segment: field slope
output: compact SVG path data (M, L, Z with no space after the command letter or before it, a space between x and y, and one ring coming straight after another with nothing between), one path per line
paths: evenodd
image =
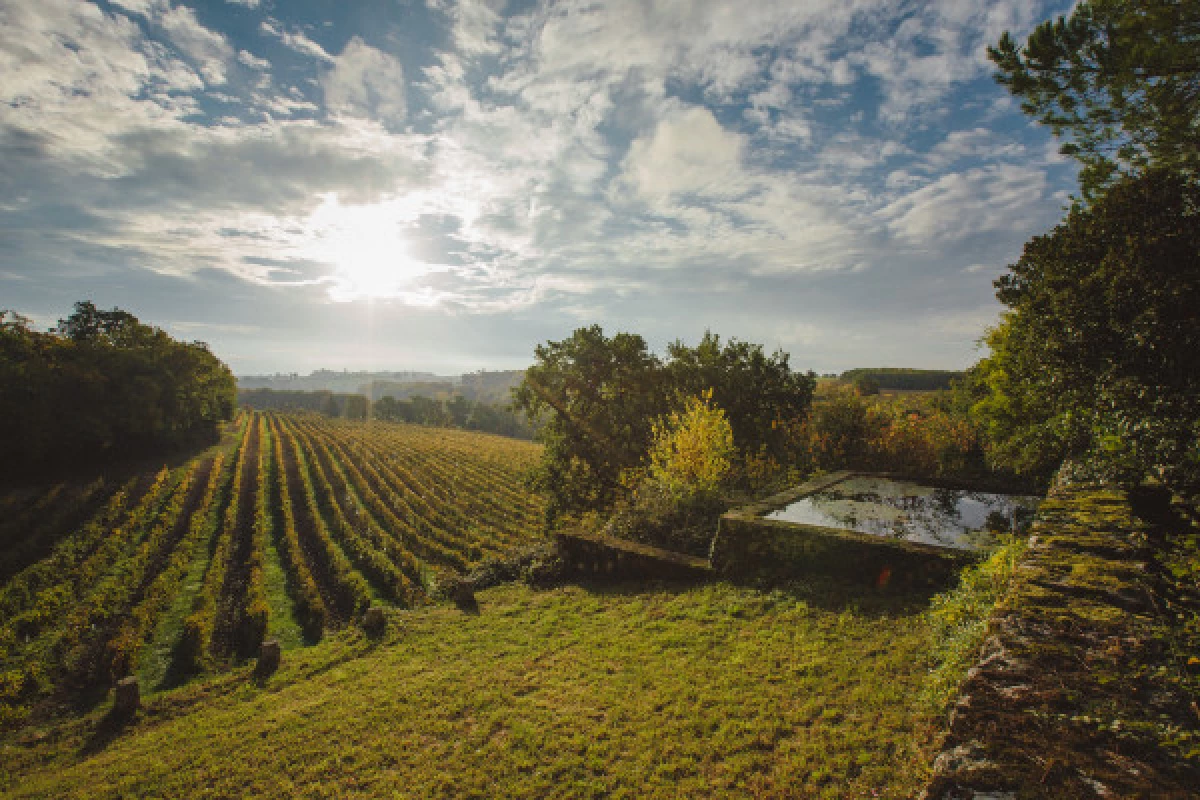
M313 415L243 413L227 430L223 442L184 463L133 476L0 493L0 707L0 729L65 703L88 707L123 676L139 675L147 692L171 687L194 675L219 670L256 655L263 636L276 636L287 648L309 644L355 620L370 605L411 608L427 602L430 588L443 576L467 570L540 536L541 502L524 488L523 476L540 452L537 445L490 435L393 424L340 422Z
M609 584L540 590L512 584L479 593L481 614L469 616L446 606L391 612L389 633L378 643L353 628L285 656L283 668L265 683L256 682L246 667L156 697L127 728L109 727L98 710L54 728L26 732L2 745L0 789L16 797L256 796L519 797L911 797L923 783L933 728L920 698L929 676L928 596L851 591L835 585L799 585L768 591L721 584L698 586Z

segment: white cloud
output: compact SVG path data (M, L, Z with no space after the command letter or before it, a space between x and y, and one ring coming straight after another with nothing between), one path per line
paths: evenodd
M150 14L162 9L168 7L168 0L112 0L112 4L127 11L144 16L149 16Z
M907 148L893 141L868 137L852 132L842 132L834 135L828 139L818 155L818 160L825 166L842 173L861 171L882 165L894 157L907 153Z
M259 28L260 32L277 38L287 47L296 52L327 63L331 63L335 60L321 45L311 39L301 31L295 30L290 31L284 30L278 21L268 18L261 22Z
M495 1L481 0L430 0L430 6L439 9L451 19L451 27L455 52L464 57L471 58L483 55L495 55L502 52L502 46L497 36L498 28L502 20L500 13L506 4L504 0Z
M1037 226L1055 205L1049 192L1046 175L1042 170L1025 166L999 165L946 174L929 184L913 191L882 209L880 215L899 238L913 244L932 246L941 241L959 240L987 232L1010 232L1018 235Z
M748 189L741 179L741 156L744 145L743 136L723 130L709 109L695 107L678 111L663 119L652 135L633 141L623 166L624 177L642 198L653 203L660 203L683 194L698 193L708 198L739 195Z
M123 15L105 13L92 4L48 0L38 3L19 3L6 9L4 25L0 25L0 70L6 77L0 84L0 126L34 142L50 157L86 174L119 175L125 148L113 138L129 130L170 129L177 125L178 117L192 109L191 97L179 94L204 87L197 73L163 48L145 40L138 25Z
M334 113L355 117L365 117L396 124L404 120L406 113L406 97L405 79L402 67L396 58L368 45L360 38L354 37L347 44L341 54L334 59L332 68L322 75L321 82L327 108Z
M167 34L175 45L198 64L201 73L209 84L219 85L226 81L225 66L233 56L233 50L224 36L201 25L196 17L195 12L185 6L166 9L156 16L155 21Z
M984 128L977 127L972 129L951 131L925 155L923 161L925 168L942 171L961 160L974 158L989 161L996 161L1024 157L1026 153L1024 146L1011 138L1005 139Z
M208 85L220 85L226 82L226 66L233 58L234 50L223 35L206 27L200 23L192 9L184 5L173 5L170 0L114 0L114 4L128 12L141 16L164 33L176 48L194 62Z
M268 60L258 57L246 50L241 50L238 54L238 59L240 63L252 69L263 71L270 69L271 65Z

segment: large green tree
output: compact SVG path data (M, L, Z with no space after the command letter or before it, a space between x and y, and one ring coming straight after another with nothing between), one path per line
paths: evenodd
M545 423L538 436L547 444L535 483L549 498L548 517L551 522L561 513L605 509L623 494L621 479L625 471L646 464L655 423L670 411L685 411L689 400L706 395L728 420L739 455L782 455L786 424L808 413L816 377L791 371L784 352L767 356L760 345L731 340L723 344L717 335L707 333L695 348L677 341L670 346L666 364L649 352L645 340L636 334L618 333L609 339L598 325L577 330L569 339L537 346L535 365L527 371L524 382L514 390L514 405L533 420L542 419Z
M1090 200L1117 178L1158 165L1195 176L1200 165L1200 0L1086 0L1077 4L1069 16L1044 22L1033 31L1022 46L1007 31L988 54L998 68L997 79L1022 101L1022 108L1065 140L1061 150L1084 164L1080 179L1084 198Z
M1118 182L1089 207L1075 209L1050 233L1031 240L1010 273L997 280L997 296L1010 310L988 341L992 354L976 368L972 377L983 391L974 411L987 424L997 460L1025 472L1046 475L1066 456L1091 459L1114 479L1135 482L1150 473L1191 492L1200 486L1200 184L1162 167Z
M539 436L546 445L541 464L535 475L535 486L548 496L547 519L551 524L560 514L598 509L610 505L619 491L622 472L641 463L648 449L654 421L667 410L660 363L639 334L619 333L607 338L599 325L576 330L570 338L537 346L534 365L527 370L524 381L513 390L514 406L545 422Z
M179 342L158 328L142 324L132 315L118 309L103 312L88 302L80 302L72 315L48 332L35 331L27 320L12 313L0 313L0 435L6 457L0 464L0 474L11 477L174 447L213 433L218 422L231 417L237 390L232 372L201 343Z
M677 341L669 346L668 380L670 387L683 398L696 397L711 390L713 403L724 411L732 427L736 447L744 454L764 453L782 462L786 457L784 438L779 434L784 424L803 417L810 407L816 380L812 373L799 373L791 370L787 353L780 351L768 356L760 345L733 339L722 345L720 337L708 331L694 348Z

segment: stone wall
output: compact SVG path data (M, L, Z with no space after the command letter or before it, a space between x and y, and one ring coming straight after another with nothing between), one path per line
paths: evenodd
M978 559L975 553L892 539L849 531L800 525L757 517L758 507L731 511L723 516L711 552L712 568L723 576L736 580L759 579L777 580L814 573L830 575L865 584L935 585L944 583L963 566Z
M1200 634L1185 624L1200 611L1200 600L1180 593L1170 558L1181 547L1193 547L1198 530L1182 516L1148 525L1124 492L1093 485L1060 483L1040 507L1026 556L1018 567L1013 589L995 611L978 662L968 673L948 722L948 733L924 797L930 800L978 798L1194 798L1200 796L1200 682L1188 673L1188 653L1200 645Z
M638 543L601 535L573 532L556 535L559 556L568 571L575 574L584 574L657 578L693 578L711 576L710 564L707 560Z

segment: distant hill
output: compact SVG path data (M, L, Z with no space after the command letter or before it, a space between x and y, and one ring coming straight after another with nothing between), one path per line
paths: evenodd
M962 377L963 371L935 370L904 368L862 368L847 370L840 377L842 381L852 383L861 380L871 380L881 389L918 390L935 390L949 388L951 381Z
M458 394L469 400L505 406L510 400L510 390L523 379L524 370L490 371L486 370L454 376L441 376L434 373L413 371L383 372L318 370L306 376L293 373L239 376L237 380L239 390L268 389L279 391L326 391L341 394L363 394L373 402L387 396L402 400L420 396L444 400Z
M363 393L363 387L377 381L389 381L401 383L440 381L456 381L458 378L444 378L432 373L411 371L385 372L317 370L305 376L297 373L277 373L270 375L257 375L237 376L238 389L268 389L292 391L314 391L325 390L337 393Z

